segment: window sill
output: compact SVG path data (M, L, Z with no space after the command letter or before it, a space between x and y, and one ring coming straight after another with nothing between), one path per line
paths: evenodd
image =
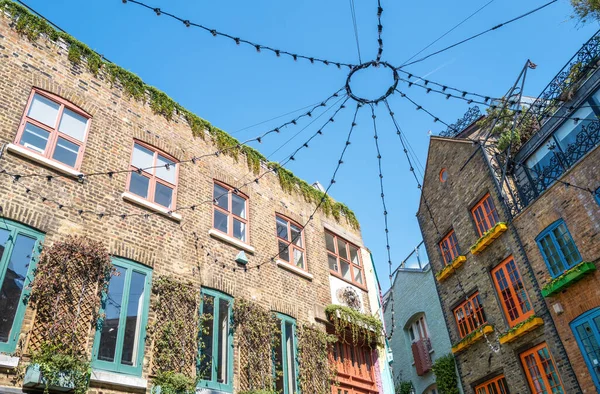
M29 159L45 166L69 176L77 178L84 174L72 168L49 159L31 151L23 147L11 143L7 145L7 150L18 155Z
M284 261L278 259L277 261L276 259L276 265L280 267L298 275L302 277L312 281L314 278L314 276L308 272L307 272L302 269L296 267Z
M355 287L364 291L364 292L368 292L368 290L366 286L352 281L343 277L339 274L337 272L333 271L330 268L330 275L347 283Z
M182 216L178 213L172 212L168 209L158 205L145 200L138 196L129 192L125 192L122 194L122 198L127 201L134 203L155 212L179 222L182 220Z
M235 238L229 236L219 231L214 229L210 229L208 233L211 237L221 240L252 254L256 253L255 252L255 248Z
M1 354L0 355L0 368L3 368L12 369L17 367L20 359L19 357L14 357L9 355Z
M91 374L90 381L96 383L100 383L113 385L122 387L138 389L146 389L148 384L148 380L138 377L112 372L94 369L93 369Z

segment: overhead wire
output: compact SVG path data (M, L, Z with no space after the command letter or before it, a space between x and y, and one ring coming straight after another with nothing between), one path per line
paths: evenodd
M320 104L320 102L316 102L316 103L311 104L297 109L292 111L287 112L281 115L256 123L249 126L247 126L229 133L231 135L235 135L240 133L241 132L255 127L281 118L295 113L315 106L316 105Z
M350 10L353 27L358 55L359 63L362 64L361 54L359 41L358 28L356 20L356 15L355 4L354 0L349 0Z

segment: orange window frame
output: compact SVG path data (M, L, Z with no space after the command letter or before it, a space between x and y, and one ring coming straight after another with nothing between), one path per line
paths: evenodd
M478 233L480 237L487 231L492 228L495 224L499 222L499 217L492 199L490 193L487 193L471 210L472 216L475 222Z
M471 296L457 307L453 310L460 337L463 338L470 333L487 322L484 310L479 298L479 293L477 292Z
M451 263L455 258L459 256L460 252L459 250L457 238L453 229L439 242L439 247L442 254L444 264L447 265Z
M351 243L331 232L326 231L326 233L333 237L333 240L335 252L331 251L326 248L328 255L335 257L337 262L337 271L329 269L331 273L343 280L351 283L363 289L366 289L365 282L364 272L361 255L359 247ZM350 275L351 279L349 280L343 277L341 270L341 262L349 263ZM354 264L352 261L350 251L350 246L351 246L357 249L358 264ZM347 258L341 257L339 250L339 241L343 242ZM360 272L361 282L356 281L354 270L358 270Z
M564 387L553 358L545 342L537 346L528 350L520 355L521 362L525 371L530 388L533 394L550 393L554 393L554 390L560 387L562 393L565 393ZM552 369L551 375L556 375L552 383L548 378L548 370ZM547 354L547 358L542 359L539 352L544 350Z
M278 242L280 241L286 243L288 246L288 256L289 260L282 259L278 253L278 258L287 263L292 265L296 267L297 266L293 263L294 249L302 253L304 266L302 269L306 271L308 270L306 259L305 247L304 232L304 228L296 222L292 220L287 217L280 214L276 214L276 238ZM279 219L286 222L287 226L287 240L280 237L277 231L277 219ZM291 232L291 226L293 225L300 229L300 239L302 247L300 247L293 242ZM277 245L279 252L279 242Z
M525 320L534 314L534 311L529 297L527 291L524 286L522 277L512 255L511 255L491 271L492 278L503 309L511 327Z
M509 392L505 377L503 374L502 374L475 387L476 394L509 394Z
M15 138L14 143L32 152L56 163L70 167L76 170L80 169L89 132L92 116L75 105L64 99L56 95L34 87L31 92L26 106ZM47 125L27 115L33 102L33 99L36 94L45 98L59 105L56 121L54 125ZM86 127L83 141L80 141L75 138L63 133L59 131L60 122L65 108L87 119ZM27 122L46 131L49 133L48 141L45 150L43 154L36 150L24 146L19 143L24 132ZM78 146L79 148L75 165L72 167L53 158L53 157L59 137L64 139Z
M218 206L214 198L213 200L212 228L218 231L247 244L249 243L249 217L250 215L248 202L249 198L246 194L220 181L214 180L213 185L213 194L214 192L214 185L217 185L227 190L228 210ZM235 194L243 199L245 204L244 209L246 213L246 218L243 218L233 213L232 208L232 194ZM227 215L227 233L223 232L215 227L214 218L214 210L217 210L226 215ZM244 224L245 228L245 240L240 240L233 235L233 222L234 218Z

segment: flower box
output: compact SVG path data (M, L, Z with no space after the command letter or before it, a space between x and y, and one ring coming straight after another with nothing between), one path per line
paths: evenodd
M534 315L523 322L517 325L505 333L500 336L499 340L500 344L503 344L511 342L531 331L540 326L544 324L543 319Z
M497 238L503 233L507 230L507 225L503 222L499 222L493 227L485 233L483 235L470 249L472 254L476 255L480 253L484 250Z
M26 370L23 383L23 387L27 388L44 389L47 383L47 379L41 373L39 364L30 364ZM57 385L49 385L47 390L57 392L69 392L75 390L75 380L72 371L65 371L59 373Z
M436 274L436 279L441 282L447 278L459 267L466 261L466 257L461 255L456 257L453 261Z
M494 330L493 326L486 324L464 338L459 342L452 347L452 353L456 354L464 350L469 347L474 343L478 341L486 335L492 333Z
M591 272L596 270L595 264L591 262L583 262L566 271L546 285L541 290L543 297L548 297L556 294L580 280Z

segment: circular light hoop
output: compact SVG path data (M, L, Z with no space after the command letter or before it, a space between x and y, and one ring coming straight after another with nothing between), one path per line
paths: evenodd
M354 67L350 72L347 78L345 87L348 95L357 102L365 104L376 104L384 100L389 96L394 93L399 81L399 75L395 67L386 62L381 62L371 61L359 65ZM353 93L350 84L353 74L360 70L365 69L372 66L375 67L383 66L392 70L394 82L383 95L376 99L368 99L357 96Z

